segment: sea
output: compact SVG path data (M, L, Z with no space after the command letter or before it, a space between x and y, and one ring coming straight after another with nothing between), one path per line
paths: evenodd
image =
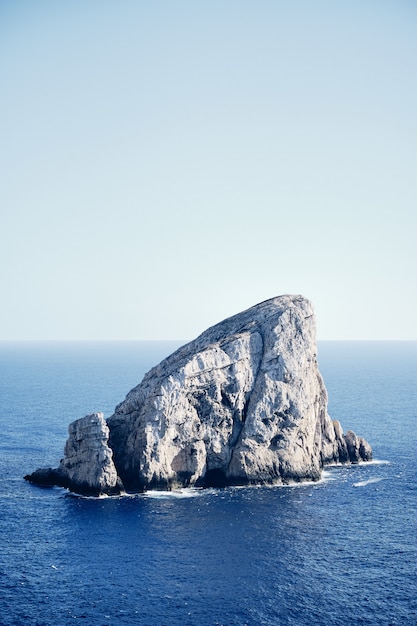
M187 490L101 498L76 497L59 488L41 488L23 481L23 476L42 466L56 467L62 456L69 422L95 411L103 411L106 417L151 367L174 350L181 342L4 342L0 344L0 618L1 626L134 625L159 626L266 626L417 625L417 342L318 342L318 361L329 395L329 412L332 418L366 438L375 450L372 464L327 467L320 482L298 486Z

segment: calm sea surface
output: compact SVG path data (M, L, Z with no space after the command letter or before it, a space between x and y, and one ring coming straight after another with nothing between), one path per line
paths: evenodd
M101 409L107 417L147 370L178 346L178 342L104 343L1 343L0 355L0 625L64 625L82 623L89 626L122 625L176 626L243 625L417 625L417 342L320 342L319 363L329 394L329 413L345 427L365 436L374 448L375 464L328 468L321 483L294 487L236 488L116 498L91 499L74 497L59 489L40 489L23 481L23 475L41 466L56 466L62 455L69 421Z

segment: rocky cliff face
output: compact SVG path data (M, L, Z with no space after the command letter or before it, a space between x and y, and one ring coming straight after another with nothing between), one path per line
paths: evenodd
M55 485L65 487L80 494L93 495L120 493L123 488L112 459L112 452L108 445L109 429L102 413L93 413L71 423L68 428L69 436L64 449L64 456L57 469L38 470L31 475L24 477L32 482L43 485Z
M64 448L64 456L57 470L70 485L76 484L85 493L120 492L120 481L113 460L112 452L108 445L109 429L102 413L93 413L68 425L69 437Z
M98 473L88 469L89 461L74 450L76 440L82 445L82 431L74 426L67 444L64 459L57 471L66 473L73 489L88 476L101 492L116 491L121 482L128 491L142 491L149 488L168 489L184 486L220 486L232 484L266 484L319 479L324 465L336 462L355 462L372 459L372 451L366 441L350 432L345 437L339 423L331 420L327 412L327 395L317 364L314 314L310 302L301 296L281 296L257 305L210 328L192 342L182 347L150 371L139 385L131 390L108 421L109 439L105 465Z

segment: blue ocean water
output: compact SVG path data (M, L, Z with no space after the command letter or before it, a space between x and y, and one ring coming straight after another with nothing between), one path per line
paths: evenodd
M0 343L0 624L5 625L63 625L81 623L94 626L117 625L211 626L254 625L415 625L417 621L417 436L417 342L319 342L319 363L329 394L329 413L345 427L365 436L374 448L375 463L349 467L328 468L321 483L290 487L246 488L147 494L131 497L92 499L75 497L58 488L42 489L25 482L21 476L41 466L56 466L62 455L69 421L101 409L107 417L150 367L172 351L179 342L39 343Z

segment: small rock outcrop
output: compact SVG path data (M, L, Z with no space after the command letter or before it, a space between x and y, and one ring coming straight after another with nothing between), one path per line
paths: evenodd
M367 442L350 431L345 436L339 423L331 420L327 412L327 393L317 366L315 320L311 303L301 296L281 296L259 304L212 327L190 343L183 346L146 374L142 382L130 392L108 420L108 429L102 417L96 417L97 431L85 426L92 415L71 424L64 458L57 470L39 470L27 478L33 482L64 476L65 480L56 483L79 492L117 493L123 487L128 491L139 492L149 489L169 489L187 486L213 486L286 483L319 479L326 464L364 461L372 459L372 450Z
M108 445L109 429L102 413L93 413L71 423L68 428L69 436L64 449L64 456L57 469L40 469L24 478L31 482L43 485L55 485L65 487L80 494L95 496L106 494L120 493L123 488L115 467L112 457L112 452Z

